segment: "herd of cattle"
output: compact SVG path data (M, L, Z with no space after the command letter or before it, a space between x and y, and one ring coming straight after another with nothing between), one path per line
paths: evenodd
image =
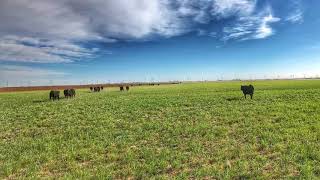
M63 91L65 98L74 98L76 96L76 92L75 89L66 89ZM49 96L50 100L59 100L60 98L60 91L52 90L51 89Z
M99 87L90 87L90 91L93 92L101 92L99 91L103 90L103 86Z
M243 92L245 99L247 95L251 95L250 96L252 100L254 92L254 87L251 85L247 86L241 86L240 90ZM64 93L65 98L74 98L76 96L76 92L75 89L66 89L63 91ZM60 98L60 91L55 90L51 90L49 96L50 100L59 100ZM98 86L100 87L90 87L90 91L93 92L101 92L99 91L103 90L103 86ZM124 86L120 86L120 91L124 91ZM129 86L125 86L126 91L129 91Z
M49 94L50 101L51 100L60 100L60 91L55 90L51 90ZM66 89L63 91L64 93L65 98L74 98L76 95L76 93L75 89ZM95 87L90 87L90 91L93 92L99 92L103 90L105 88L102 86L99 86ZM120 86L120 91L124 91L124 86ZM126 91L129 91L130 87L129 86L125 86Z
M124 91L124 88L123 86L120 86L120 91ZM127 86L125 87L127 92L128 90L129 92L130 87L129 89L129 86Z

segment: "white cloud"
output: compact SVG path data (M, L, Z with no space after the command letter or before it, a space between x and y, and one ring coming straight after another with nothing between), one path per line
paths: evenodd
M170 11L167 0L119 0L115 1L93 0L89 1L67 0L58 0L54 1L48 0L21 0L17 1L7 0L0 1L0 20L5 23L0 26L0 31L7 33L14 32L19 33L23 32L25 36L51 37L67 39L88 40L109 40L113 37L118 38L140 38L148 35L151 33L157 33L172 34L171 26L175 28L173 24L175 21L175 11Z
M11 0L0 0L0 61L12 61L54 63L71 62L77 59L87 58L98 52L80 45L81 43L95 41L109 43L124 40L128 40L132 41L144 39L149 39L155 36L169 37L181 35L188 32L194 31L198 31L200 25L207 25L213 21L217 21L232 18L234 21L233 25L225 27L224 32L225 39L235 39L242 36L256 36L256 39L270 36L273 32L270 23L274 22L277 18L273 17L272 13L260 15L257 11L256 0L109 0L111 1L99 0L82 1L76 0L21 0L17 1ZM210 35L214 34L215 39L220 36L214 33L211 29L204 29L206 34Z
M239 22L232 26L225 27L223 31L225 33L222 39L225 40L236 39L240 40L259 39L263 39L268 37L274 34L274 30L272 28L270 24L280 21L281 19L277 17L274 17L271 10L271 7L266 7L265 9L257 14L247 15L249 16L244 16L239 18Z
M287 16L285 20L292 23L302 23L303 21L304 15L303 15L304 13L301 8L300 5L295 5L294 10Z
M165 0L123 0L111 1L95 0L89 1L67 0L21 0L17 1L7 0L0 1L0 29L1 51L0 60L5 61L44 62L70 62L74 58L86 57L92 51L79 46L82 42L93 41L114 42L118 39L139 39L144 38L152 34L158 34L169 37L183 33L185 29L176 18L175 12L169 9L169 2ZM15 42L7 42L8 36L14 37ZM40 47L45 43L46 48ZM77 50L71 49L76 48Z
M274 33L272 28L270 27L270 23L272 23L280 21L280 18L275 17L274 18L272 14L268 14L270 15L263 17L263 20L262 18L261 23L256 32L256 35L253 37L256 39L262 39L267 37L273 34Z
M289 15L286 19L286 21L288 21L292 23L302 23L303 21L303 13L300 11L299 11L294 14Z
M304 16L304 12L301 0L291 0L288 6L289 10L289 13L285 19L285 21L287 21L291 23L297 23L299 24L303 22Z
M215 0L213 3L213 5L212 14L216 15L219 18L226 18L232 16L247 16L251 14L252 14L255 9L256 5L256 1L254 0Z
M10 61L31 62L39 62L46 63L53 62L57 63L62 62L70 62L70 60L61 57L57 55L46 53L43 49L35 47L23 45L24 44L19 44L12 42L1 42L0 45L0 59L3 60Z
M12 61L17 62L22 62L45 63L55 63L70 62L74 61L74 59L86 57L89 58L93 53L97 51L96 49L91 49L83 48L77 45L70 42L64 41L50 41L27 37L7 36L0 39L0 60Z

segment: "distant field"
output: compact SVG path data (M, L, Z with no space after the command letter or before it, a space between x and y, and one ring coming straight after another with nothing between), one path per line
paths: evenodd
M179 82L158 82L156 83L136 83L118 84L97 84L79 85L69 85L51 86L36 86L18 87L0 87L0 93L3 92L16 92L31 91L50 90L57 90L57 89L61 90L73 88L78 89L87 89L91 87L98 86L109 87L109 88L113 87L117 87L125 85L134 86L141 86L158 85L179 84Z
M219 179L232 178L260 178L264 179L296 177L306 179L320 178L320 80L291 81L262 81L252 82L256 90L253 100L243 98L240 88L241 82L226 82L134 87L128 92L120 92L114 88L108 88L100 93L91 93L87 90L78 90L76 99L50 102L48 91L10 93L0 93L0 178L121 178L145 179L152 178L215 178Z

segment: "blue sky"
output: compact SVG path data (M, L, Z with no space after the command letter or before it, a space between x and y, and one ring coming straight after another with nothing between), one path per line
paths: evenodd
M11 85L36 85L93 83L114 82L187 80L248 79L254 79L263 78L316 76L320 73L320 2L316 0L209 0L124 0L111 1L95 0L89 2L72 0L59 0L55 1L43 0L2 0L0 6L0 86Z

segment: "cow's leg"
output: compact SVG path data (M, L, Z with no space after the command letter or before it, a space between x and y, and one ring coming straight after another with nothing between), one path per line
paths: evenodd
M246 94L244 94L245 98L246 100Z
M250 94L251 99L253 99L253 94Z

